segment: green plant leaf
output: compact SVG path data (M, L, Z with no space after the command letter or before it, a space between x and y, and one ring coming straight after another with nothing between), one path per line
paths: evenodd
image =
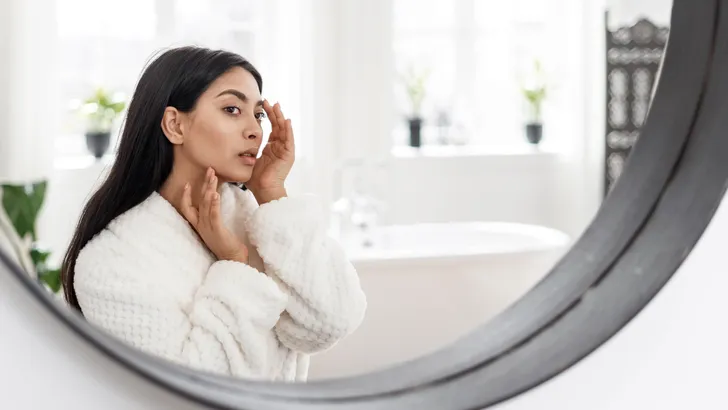
M61 288L61 269L54 269L50 270L45 270L38 273L38 277L40 281L44 283L55 293L59 292Z
M2 185L2 201L3 207L16 231L21 238L25 238L26 235L32 231L32 218L28 204L27 196L24 191L24 187L12 185Z
M43 180L35 183L23 185L2 184L2 205L18 235L25 239L29 234L34 242L29 253L40 281L47 284L54 292L58 292L61 286L60 277L60 269L48 269L46 264L51 252L38 246L35 227L38 216L44 202L47 188L47 181Z
M33 247L30 252L31 258L35 266L41 265L46 263L49 256L50 256L51 252L46 250L40 249L36 247Z
M30 195L30 199L33 213L36 217L40 211L44 202L45 197L47 188L47 181L42 181L32 185L32 189Z
M38 215L44 201L47 184L46 180L32 184L24 185L15 185L5 184L1 185L2 189L2 205L16 231L21 238L25 238L29 233L34 241L37 239L35 230L35 226Z
M110 107L116 115L120 113L124 110L125 106L125 103L123 102L117 102L112 104L111 103Z
M111 129L114 122L117 117L126 107L126 101L117 101L113 95L103 88L98 88L94 90L93 95L86 99L80 111L85 116L88 121L88 131L107 132Z
M400 79L403 84L408 97L412 106L412 114L419 115L421 108L426 96L427 82L431 73L430 68L424 68L418 71L416 70L414 66L410 65L405 72L399 75Z

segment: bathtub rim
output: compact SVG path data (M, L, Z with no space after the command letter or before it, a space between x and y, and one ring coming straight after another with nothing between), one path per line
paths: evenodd
M460 221L456 222L434 222L415 224L401 224L381 226L377 228L387 231L405 229L415 226L424 233L430 228L440 228L444 226L455 227L465 227L472 231L478 231L478 227L485 231L491 231L495 233L501 233L527 235L538 240L544 239L540 244L534 246L513 248L505 250L495 251L469 249L453 251L449 250L440 252L426 250L422 251L412 250L390 251L385 249L380 252L376 249L366 250L347 248L346 252L349 259L356 267L397 266L405 264L412 266L419 266L424 264L447 265L458 263L476 263L503 256L512 257L558 252L562 253L574 241L568 234L557 229L540 225L517 222L497 221Z

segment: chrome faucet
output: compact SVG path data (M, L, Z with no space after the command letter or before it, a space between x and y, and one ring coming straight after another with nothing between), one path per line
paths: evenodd
M384 202L376 198L366 191L372 191L371 186L368 190L364 179L367 176L371 178L373 172L366 172L372 169L381 169L386 164L382 161L367 161L361 158L356 158L349 160L343 161L337 169L338 182L336 186L338 198L333 204L332 209L334 235L348 242L357 247L370 247L375 245L375 233L374 229L381 221L381 216L386 208ZM349 187L345 190L346 171L354 169L354 174Z

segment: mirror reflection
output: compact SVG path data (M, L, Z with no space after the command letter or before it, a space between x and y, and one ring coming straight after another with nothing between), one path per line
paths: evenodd
M3 5L20 25L1 25L0 38L9 39L8 63L0 67L0 178L2 182L0 248L65 307L82 315L89 323L145 352L202 371L246 378L293 382L362 374L420 357L448 345L507 309L541 280L586 227L620 174L647 115L669 29L669 0L557 1L415 0L358 1L136 0L120 3L79 0L40 0L44 6L29 14L30 1Z

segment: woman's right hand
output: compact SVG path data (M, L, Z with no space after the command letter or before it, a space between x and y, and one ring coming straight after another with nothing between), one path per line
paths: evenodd
M205 180L201 189L201 201L198 209L192 205L192 190L189 183L185 184L182 201L182 214L193 227L211 252L220 260L230 260L248 264L248 249L233 233L224 226L220 213L220 196L217 190L218 180L212 168L208 168Z

